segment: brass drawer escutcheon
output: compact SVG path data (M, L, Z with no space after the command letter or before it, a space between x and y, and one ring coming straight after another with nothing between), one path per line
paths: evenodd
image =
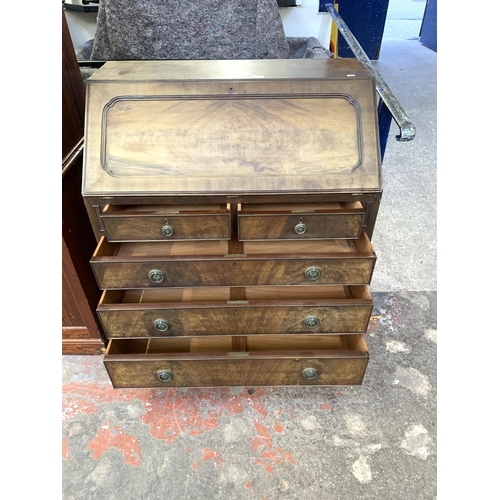
M301 222L294 227L295 234L296 233L300 235L301 235L305 233L307 229L307 226Z
M299 218L299 223L295 225L294 230L295 233L299 235L301 235L305 234L307 230L307 226L303 223L303 219L301 218Z
M311 380L317 378L318 374L317 370L313 368L307 368L303 370L302 375L302 376L308 380Z
M160 332L164 332L168 330L170 327L170 323L167 321L163 319L156 319L154 322L154 326L156 330Z
M157 377L160 381L164 382L168 382L172 380L173 379L173 375L170 371L166 370L161 370L157 372Z
M173 227L169 225L166 225L162 227L162 233L167 237L169 237L173 235L174 234L174 230Z
M318 325L319 327L320 322L319 318L316 316L309 316L304 319L304 324L309 328L316 328Z
M158 284L164 281L166 277L165 273L162 271L154 269L155 270L151 270L148 274L149 280L153 283Z
M315 266L310 266L312 267L307 268L304 274L306 278L312 281L314 281L318 280L321 276L321 269Z

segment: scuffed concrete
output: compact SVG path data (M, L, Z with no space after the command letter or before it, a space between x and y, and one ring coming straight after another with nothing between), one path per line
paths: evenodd
M64 500L215 499L315 499L370 500L378 498L430 499L436 496L436 365L437 333L435 292L378 293L374 293L375 311L366 336L371 356L363 386L291 388L277 387L257 388L249 395L249 387L202 389L112 389L99 356L63 356L63 496ZM406 348L387 349L388 344Z

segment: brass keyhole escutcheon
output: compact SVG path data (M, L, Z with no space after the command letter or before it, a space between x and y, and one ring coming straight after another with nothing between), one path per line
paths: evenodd
M302 376L308 380L311 380L317 378L318 374L317 370L313 368L307 368L303 370L302 375Z
M154 321L154 325L155 329L161 332L164 332L168 330L170 326L169 322L163 319L157 319Z
M303 219L301 218L300 217L299 222L294 228L294 232L299 235L301 235L305 233L307 229L307 226L303 223Z
M316 328L320 323L320 321L318 317L316 316L310 315L312 316L307 316L304 320L304 324L309 328Z
M304 274L306 278L312 281L318 280L320 278L321 274L321 269L315 266L310 266L312 267L307 268Z
M158 284L164 281L166 277L165 273L162 271L154 269L149 272L148 275L149 278L152 283Z
M161 370L157 372L157 377L160 381L164 382L168 382L172 380L173 378L173 373L167 370Z

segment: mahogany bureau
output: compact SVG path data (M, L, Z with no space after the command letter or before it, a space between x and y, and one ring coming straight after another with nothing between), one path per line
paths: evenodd
M369 287L376 259L371 241L381 196L380 155L374 76L355 59L315 59L307 60L163 61L109 61L87 81L83 197L98 244L90 263L102 293L97 311L108 341L104 362L114 387L157 387L347 385L361 384L370 358L364 338L373 306Z

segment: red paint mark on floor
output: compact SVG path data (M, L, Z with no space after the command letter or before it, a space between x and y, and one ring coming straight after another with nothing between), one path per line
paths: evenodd
M65 460L70 461L72 460L70 456L70 450L67 445L67 438L63 438L62 441L62 455Z
M245 487L248 489L250 489L251 485L251 479L250 479L246 482Z
M111 423L111 419L101 425L95 438L88 444L88 449L93 450L92 459L98 459L111 447L115 447L122 453L126 464L133 466L139 466L141 459L141 451L138 438L124 432L121 426L116 425L112 428Z
M254 427L256 428L257 434L255 437L249 440L249 445L254 455L255 462L263 467L269 474L273 474L274 472L273 468L281 462L287 460L294 465L295 461L290 453L285 451L278 447L273 450L273 447L270 434L267 428L257 421L254 421Z
M170 388L151 392L149 398L144 404L146 413L140 417L142 423L149 426L151 434L157 439L165 440L166 444L170 444L185 433L194 436L199 435L218 426L218 421L223 413L228 417L243 413L244 408L240 397L232 395L228 388L206 390L186 391L180 395L176 389Z
M216 466L220 466L223 460L222 461L221 453L219 452L213 451L209 448L203 448L202 451L204 452L203 459L204 460L206 461L212 459L215 465Z
M148 399L151 392L156 391L153 389L115 389L109 384L103 384L92 382L73 382L63 385L62 394L74 394L91 400L96 403L115 402L129 402L134 399L138 399L144 401Z
M248 392L250 388L246 387L239 395L247 402L248 406L254 409L263 416L267 416L268 414L266 407L261 398L267 394L267 388L254 388L252 394Z
M332 406L329 404L325 402L324 403L320 403L318 408L320 409L318 410L323 410L330 411L332 410Z
M282 413L286 410L288 411L291 419L294 419L295 417L294 413L295 409L295 406L291 405L292 406L287 406L282 408L278 411L278 415L282 415Z
M192 469L196 470L197 469L199 468L199 464L196 462L192 464Z
M97 412L97 407L93 404L83 399L78 398L74 399L69 397L64 403L62 407L62 420L64 421L68 420L72 418L79 413L83 413L88 414L88 413Z
M283 431L283 427L280 422L276 421L274 425L274 430L279 433L281 433Z

